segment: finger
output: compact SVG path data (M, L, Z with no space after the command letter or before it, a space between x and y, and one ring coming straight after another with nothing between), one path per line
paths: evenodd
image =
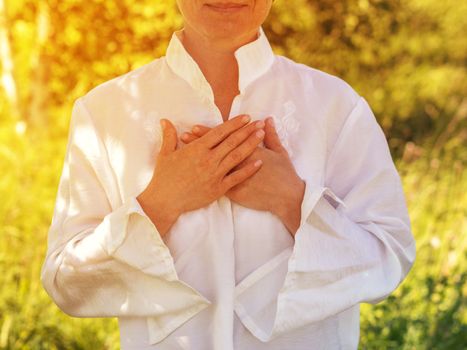
M239 164L252 154L264 138L264 131L261 129L250 134L248 138L242 143L237 147L236 147L222 159L219 165L218 170L221 174L225 174L233 168ZM226 140L223 144L228 142Z
M212 129L212 128L201 125L195 125L192 129L192 133L195 135L200 136L204 136L208 131Z
M257 121L250 124L228 136L225 140L212 150L212 157L220 161L224 159L227 155L235 150L252 135L256 132L264 128L264 121ZM250 143L256 143L258 140L253 137L250 141ZM240 150L241 153L242 149L246 152L245 146ZM234 155L235 157L240 152L235 152ZM246 156L249 154L241 155L242 156ZM256 149L257 144L255 144Z
M170 120L164 118L160 120L160 122L162 129L162 138L163 136L161 148L159 153L163 154L167 154L171 153L176 150L177 142L177 131L175 127L170 121Z
M210 149L214 147L220 143L233 132L247 124L251 118L247 115L239 115L215 127L208 131L204 137L199 139L199 142L206 147Z
M272 117L268 117L266 121L266 124L264 129L265 131L264 143L265 147L271 150L282 153L282 152L286 151L282 144L275 128L273 119Z
M262 164L262 160L257 160L247 163L246 165L239 169L230 173L229 175L225 176L222 182L222 186L224 186L224 193L231 189L233 187L241 183L253 175L261 168Z
M181 139L184 143L188 144L195 140L199 138L198 136L194 135L191 133L186 132L182 134Z

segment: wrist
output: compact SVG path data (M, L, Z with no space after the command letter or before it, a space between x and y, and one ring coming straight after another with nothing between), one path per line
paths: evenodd
M153 223L158 231L162 237L166 235L172 226L176 221L180 215L178 211L174 210L167 205L167 203L159 199L157 195L149 195L145 190L141 194L136 197L142 208L145 213Z
M300 225L301 219L301 209L304 196L305 188L305 183L301 178L294 187L292 191L288 191L285 195L281 197L281 201L275 214L278 216L287 228L291 235L294 236Z

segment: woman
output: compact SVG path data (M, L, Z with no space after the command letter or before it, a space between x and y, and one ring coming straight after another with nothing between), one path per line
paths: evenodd
M178 0L185 27L172 36L166 56L98 86L74 102L68 147L49 236L47 257L42 270L42 284L63 312L79 317L118 317L122 349L357 349L359 334L359 302L377 303L391 293L405 277L415 260L415 247L401 185L382 132L365 100L342 80L274 54L261 27L271 7L271 0L214 1ZM161 138L154 127L164 123Z

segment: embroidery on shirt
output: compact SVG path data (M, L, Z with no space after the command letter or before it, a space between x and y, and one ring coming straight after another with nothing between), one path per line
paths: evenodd
M162 130L159 123L159 114L155 111L149 111L145 116L142 121L142 126L145 131L147 135L148 140L152 143L150 144L155 144L162 141Z
M160 124L160 119L164 118L157 111L152 111L145 114L144 118L141 118L142 127L146 134L148 141L153 145L153 149L151 153L155 156L155 153L159 151L162 144L163 136L162 128ZM177 145L176 149L182 148L187 145L180 140L180 136L185 132L191 132L192 122L189 123L181 121L175 121L166 117L164 119L169 119L176 129L177 133Z
M291 139L298 132L299 128L299 122L295 116L296 108L295 104L289 100L283 104L283 108L284 112L279 116L273 114L272 116L274 120L277 132L282 144L287 151L290 158L294 158L294 154Z
M281 142L288 153L290 158L294 157L292 141L299 129L299 123L296 117L296 107L294 103L289 100L282 105L282 113L278 115L272 114L267 114L273 117L278 135ZM160 125L160 119L163 118L157 111L152 111L145 114L144 118L141 118L142 126L150 143L154 145L153 153L159 150L162 143L162 129ZM190 132L193 125L192 121L188 122L171 120L177 131L178 137L177 148L178 149L187 145L178 138L185 132Z

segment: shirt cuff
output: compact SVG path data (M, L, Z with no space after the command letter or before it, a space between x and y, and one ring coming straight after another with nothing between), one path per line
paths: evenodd
M331 204L335 208L340 205L346 208L345 204L338 196L334 194L330 188L321 186L314 186L305 180L305 190L301 208L301 225L305 223L316 206L321 198L322 197L326 198Z
M144 211L135 197L130 197L117 209L105 217L103 224L99 226L99 230L96 233L103 248L110 256L148 274L171 281L179 280L178 278L173 259L169 249L164 242L156 227Z
M303 251L310 246L301 241L306 239L306 230L307 220L313 211L318 211L323 214L329 210L333 210L341 204L344 208L346 204L327 187L312 186L307 182L301 208L301 224L295 236L295 242L294 246L283 251L244 279L236 288L235 311L245 327L257 338L263 342L267 342L288 331L297 327L296 323L302 322L292 320L288 303L288 294L295 291L303 265L307 263L306 258L310 252ZM271 297L265 299L264 290L268 290Z
M346 204L336 195L333 192L330 188L322 186L314 186L305 180L305 189L304 196L301 207L301 218L300 225L294 237L295 239L294 249L288 265L290 271L297 271L297 268L300 263L300 256L304 256L304 254L300 254L299 249L303 245L300 243L303 238L303 228L306 227L307 221L313 211L317 211L321 213L329 210L330 205L335 209L340 206L347 208Z

